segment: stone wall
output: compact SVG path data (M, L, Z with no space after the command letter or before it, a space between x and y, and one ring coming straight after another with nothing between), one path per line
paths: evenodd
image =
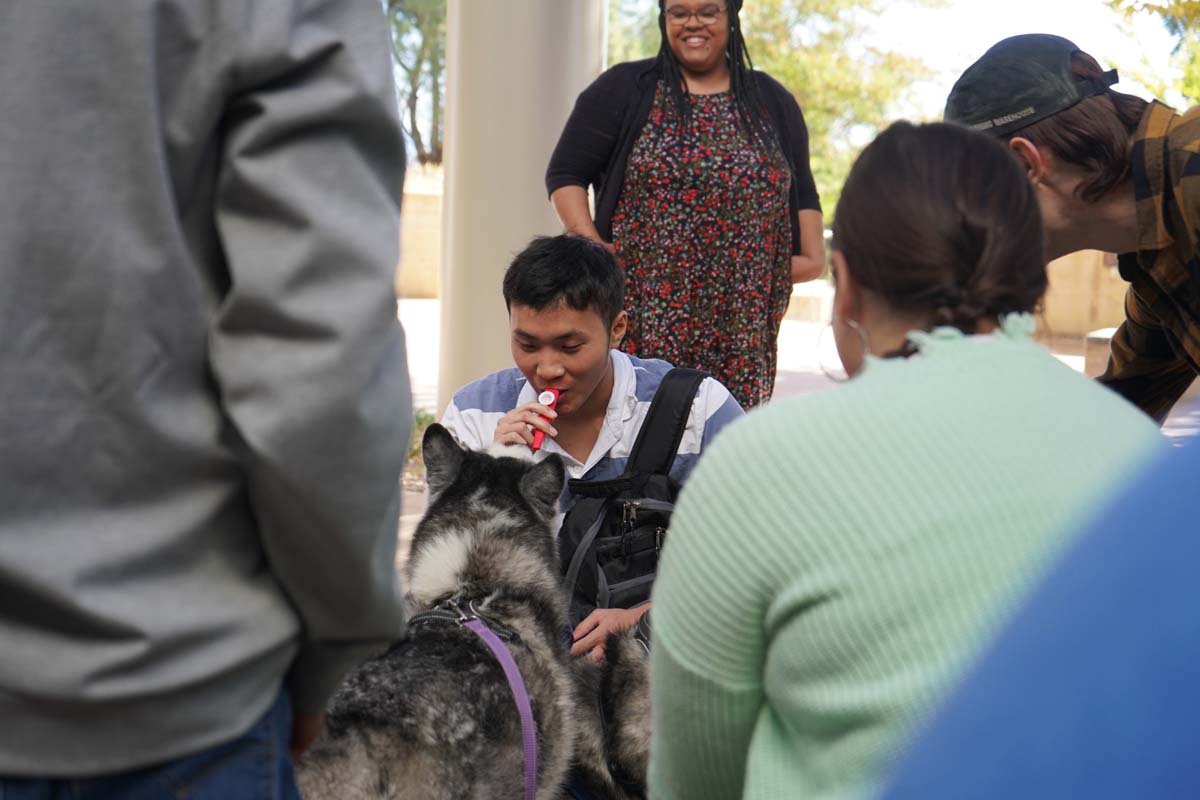
M1048 266L1049 287L1039 317L1039 337L1068 345L1073 339L1081 349L1085 338L1093 331L1117 326L1124 318L1124 298L1127 285L1118 274L1114 257L1097 251L1082 251L1051 262ZM814 322L828 321L831 307L832 289L825 278L794 286L786 318Z
M1049 288L1045 299L1040 327L1045 335L1055 338L1065 337L1082 338L1094 330L1118 326L1124 318L1124 298L1127 286L1118 273L1114 256L1096 251L1081 251L1053 261L1048 266Z
M442 169L410 166L405 184L401 222L401 261L396 273L395 288L398 298L434 298L438 296L438 284L441 262L443 230L442 213Z

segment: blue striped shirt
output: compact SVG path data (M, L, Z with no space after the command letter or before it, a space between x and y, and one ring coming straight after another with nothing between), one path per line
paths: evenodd
M554 452L563 458L570 479L602 480L617 477L623 472L654 395L662 379L673 365L656 359L640 359L613 349L614 382L601 431L586 461L574 458L549 437L534 457L538 459ZM516 367L493 373L456 391L440 421L464 447L477 450L490 448L498 421L515 407L536 400L536 392ZM698 390L670 474L682 484L690 473L698 457L723 427L744 414L741 407L724 386L713 378L706 378ZM575 498L565 492L559 509L564 513L573 505Z

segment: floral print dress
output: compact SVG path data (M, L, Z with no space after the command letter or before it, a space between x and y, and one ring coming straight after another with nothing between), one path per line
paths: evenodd
M787 161L775 145L765 149L740 123L732 93L684 96L691 105L691 131L682 136L664 86L660 81L649 118L629 157L621 195L613 217L613 242L625 272L630 327L623 346L631 355L668 360L675 366L705 369L722 382L746 409L770 400L775 380L777 337L792 288L790 276L791 234L789 195L792 178Z

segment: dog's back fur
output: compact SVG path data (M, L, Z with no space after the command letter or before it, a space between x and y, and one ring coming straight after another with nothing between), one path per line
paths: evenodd
M538 799L559 800L572 761L581 765L591 787L600 797L630 797L609 775L595 679L573 665L562 641L568 603L559 579L557 545L551 524L565 476L561 460L553 455L535 465L514 450L489 454L461 450L441 425L431 425L422 442L431 500L414 536L406 574L415 612L425 611L450 597L472 608L495 629L516 635L508 644L524 680L536 720L539 750ZM473 632L455 623L435 621L414 625L405 639L351 673L331 702L326 732L299 764L298 779L305 798L428 800L523 798L523 754L520 722L513 695L499 663Z

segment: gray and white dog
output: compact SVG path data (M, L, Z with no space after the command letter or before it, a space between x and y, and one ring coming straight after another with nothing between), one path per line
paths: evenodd
M596 798L631 799L644 792L646 731L618 733L616 717L627 711L631 725L646 726L645 659L632 639L614 645L619 673L568 656L563 639L568 602L559 577L559 554L551 524L566 474L561 460L553 454L535 465L516 448L498 448L487 454L463 450L443 427L434 423L424 434L423 450L430 495L427 510L414 535L406 576L415 612L424 612L449 600L471 610L505 638L522 675L532 705L539 747L538 800L560 800L571 767ZM297 767L300 789L307 800L389 798L396 800L522 799L524 764L520 720L509 685L496 658L474 633L453 621L426 618L390 649L350 673L330 704L326 731Z

